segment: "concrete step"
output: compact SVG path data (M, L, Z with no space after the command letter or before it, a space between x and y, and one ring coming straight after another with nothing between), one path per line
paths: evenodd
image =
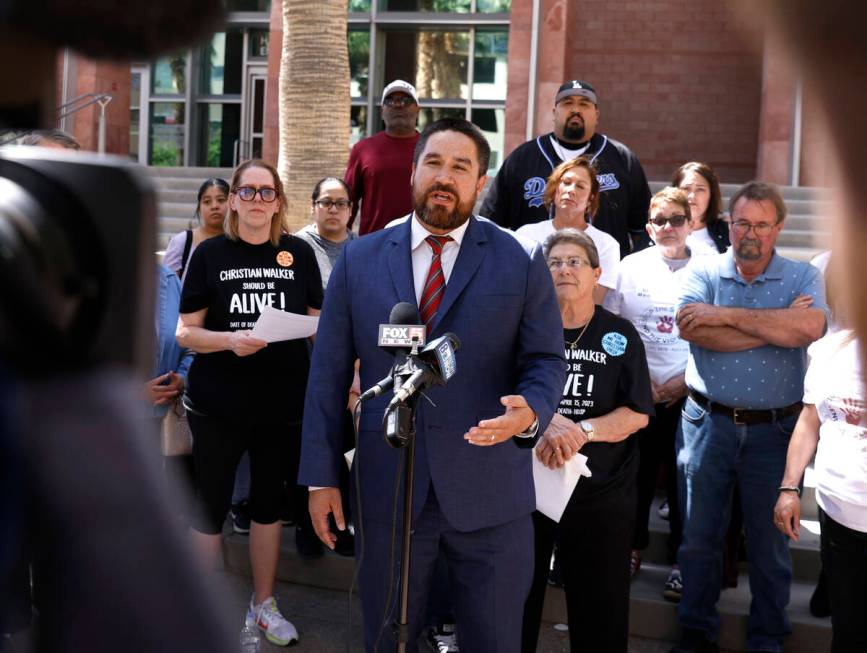
M667 566L646 562L631 584L630 617L630 635L663 641L677 641L680 632L677 617L677 606L664 600L660 594L669 570ZM328 552L320 559L312 560L303 559L297 553L294 543L294 529L288 528L283 530L277 580L308 586L343 591L347 591L352 583L355 566L353 558L347 558ZM808 605L815 583L795 582L792 586L789 614L794 632L785 645L787 653L812 653L829 650L831 633L829 619L816 619L809 614ZM723 648L733 651L743 651L750 598L748 578L741 574L737 588L723 591L718 605L722 622L720 643ZM250 575L248 537L234 534L228 526L224 533L223 548L227 570L237 574ZM560 589L548 587L542 620L550 624L567 623L565 594Z
M823 251L824 247L814 247L790 246L783 243L779 243L776 249L781 256L795 260L807 262Z
M158 192L165 190L187 190L191 191L195 194L207 177L153 177L154 184Z
M819 526L815 513L811 515L802 514L800 540L790 544L790 552L792 560L793 576L796 580L816 584L821 568ZM668 522L660 518L656 510L658 503L658 499L651 507L651 512L649 522L649 545L642 553L642 565L646 561L651 564L668 565L667 541L669 536L669 527ZM748 561L741 561L740 566L742 572L746 573L748 566ZM808 502L805 502L805 512L809 509Z

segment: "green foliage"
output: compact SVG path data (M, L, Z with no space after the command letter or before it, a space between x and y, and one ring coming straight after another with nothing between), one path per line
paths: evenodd
M176 144L170 143L153 143L152 148L151 161L151 165L156 166L179 166L183 165L183 158L180 149Z

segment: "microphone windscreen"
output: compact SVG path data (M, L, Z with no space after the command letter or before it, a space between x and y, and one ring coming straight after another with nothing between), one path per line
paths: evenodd
M389 324L408 325L421 324L421 321L418 310L414 304L407 302L401 302L394 305L389 316Z

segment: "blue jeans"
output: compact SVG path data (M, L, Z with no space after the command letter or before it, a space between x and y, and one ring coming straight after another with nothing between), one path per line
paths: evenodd
M749 579L752 598L748 624L747 649L782 652L782 639L792 631L786 611L789 600L792 571L787 539L773 525L773 511L784 470L789 439L797 419L797 414L764 424L737 425L726 415L709 412L688 397L683 408L676 443L680 501L683 519L683 539L677 555L685 587L679 607L681 627L703 631L708 639L717 641L720 623L716 605L720 596L724 538L729 521L733 486L736 479L740 485L749 564Z

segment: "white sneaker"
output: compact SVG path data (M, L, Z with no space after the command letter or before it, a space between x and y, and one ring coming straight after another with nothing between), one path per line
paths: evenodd
M429 648L435 653L459 653L460 650L457 643L456 629L454 624L443 624L440 628L430 627L427 632L426 641Z
M252 597L246 616L246 625L257 625L269 641L278 646L288 646L299 641L297 629L280 612L273 596L267 598L258 605L254 605Z

